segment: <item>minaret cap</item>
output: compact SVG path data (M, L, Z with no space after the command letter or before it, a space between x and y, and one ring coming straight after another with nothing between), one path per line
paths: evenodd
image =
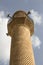
M32 35L34 32L34 23L32 19L28 16L29 15L25 13L27 12L21 11L16 11L13 15L8 22L7 26L8 30L8 34L6 34L12 36L15 24L16 25L20 25L27 26L28 27L30 31L30 35Z

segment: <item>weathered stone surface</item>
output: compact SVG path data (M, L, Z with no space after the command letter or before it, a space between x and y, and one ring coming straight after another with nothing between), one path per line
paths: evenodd
M33 21L29 18L28 17L26 13L22 11L17 11L12 17L12 21L9 23L8 23L7 27L8 25L8 33L11 37L12 39L11 40L11 44L10 57L10 65L35 65L34 56L31 42L31 35L33 34L34 30L34 25Z
M13 33L14 26L20 24L18 25L22 25L28 27L30 31L30 35L32 35L34 32L34 24L32 19L23 11L17 11L17 13L16 11L12 17L12 19L8 20L11 22L7 24L8 29L8 33L11 37Z

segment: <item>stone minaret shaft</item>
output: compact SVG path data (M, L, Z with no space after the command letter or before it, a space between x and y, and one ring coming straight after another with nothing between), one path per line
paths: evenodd
M33 54L32 44L31 44L31 36L34 33L32 31L34 30L32 28L34 27L32 25L30 25L31 23L27 23L25 21L27 21L27 19L23 15L25 14L26 15L23 11L19 11L13 15L13 17L15 16L15 19L13 19L13 21L12 21L13 23L10 22L10 23L8 23L8 34L11 36L12 39L11 38L10 65L35 65L35 62L34 62L34 55ZM17 17L17 15L19 16L19 15L21 15L21 17ZM15 23L15 22L19 22L19 23ZM32 26L30 30L30 26ZM16 16L15 14L17 14ZM19 21L21 21L19 22ZM20 23L20 22L22 22ZM18 14L17 13L18 13ZM21 14L22 13L22 14ZM14 21L14 22L13 21ZM29 22L30 22L30 21ZM33 22L32 22L33 23ZM29 26L28 26L29 25ZM32 29L32 30L31 29ZM32 33L31 32L32 32Z

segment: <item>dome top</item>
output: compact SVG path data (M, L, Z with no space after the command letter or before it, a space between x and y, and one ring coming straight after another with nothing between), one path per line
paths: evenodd
M23 17L27 16L26 12L22 11L16 11L13 16L14 17Z
M28 14L26 12L22 11L16 11L13 15L8 22L7 27L8 25L8 32L11 36L12 34L13 29L14 31L15 24L17 26L18 25L22 25L27 27L31 30L30 31L31 36L34 32L34 23L32 19L27 15L31 13L29 11Z

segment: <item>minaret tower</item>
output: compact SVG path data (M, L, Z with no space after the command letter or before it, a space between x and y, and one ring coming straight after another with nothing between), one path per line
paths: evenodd
M33 35L34 31L34 25L33 21L28 15L30 12L27 13L23 11L16 11L12 17L8 16L12 19L9 20L7 25L8 29L8 34L6 34L11 36L11 44L10 57L10 65L35 65L34 56L32 47L31 36Z

